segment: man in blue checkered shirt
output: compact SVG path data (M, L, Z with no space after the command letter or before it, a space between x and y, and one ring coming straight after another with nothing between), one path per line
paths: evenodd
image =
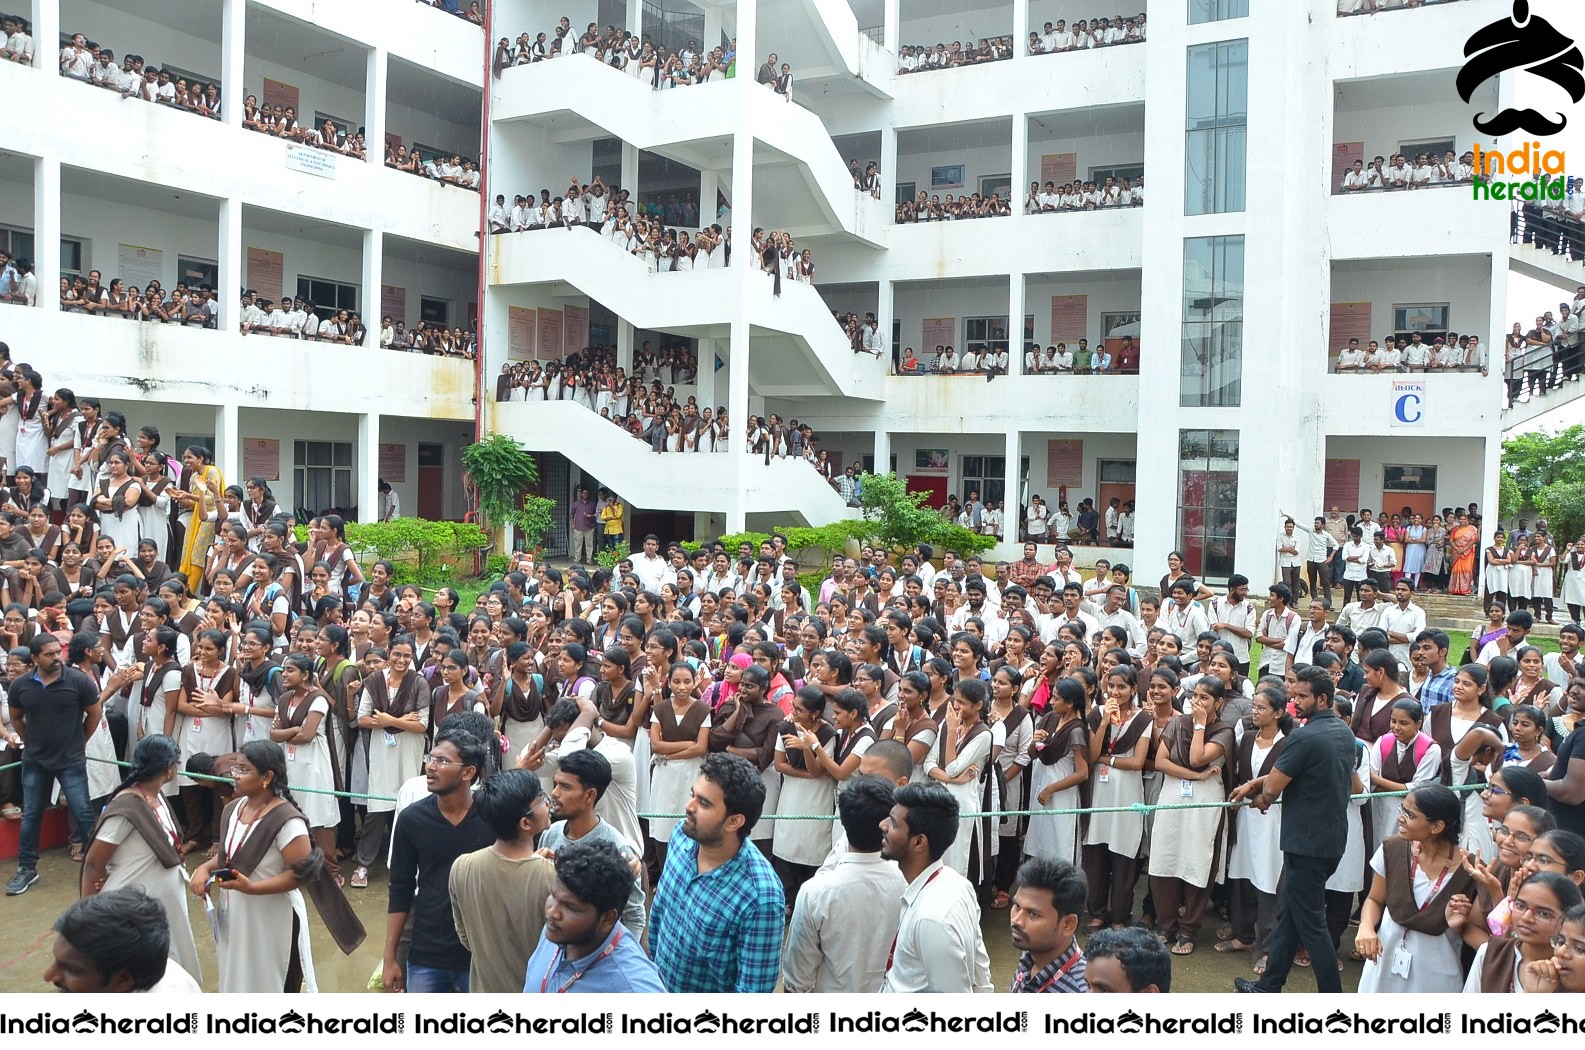
M773 992L779 978L785 903L783 888L767 859L748 839L764 805L765 789L759 770L748 760L728 752L708 755L685 808L685 818L673 831L651 914L649 935L652 956L668 990L675 992Z

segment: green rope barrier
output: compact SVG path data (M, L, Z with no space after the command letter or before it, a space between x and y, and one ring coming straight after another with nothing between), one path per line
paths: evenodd
M1028 810L1002 810L959 814L961 819L975 819L1051 815L1085 815L1107 813L1138 813L1142 815L1159 811L1210 808L1239 809L1250 804L1246 801L1153 804L1137 803L1126 806ZM809 820L832 821L840 818L835 814L763 814L760 820ZM1389 792L1368 792L1350 796L1351 801L1362 801L1380 798L1405 798L1411 790ZM637 816L644 819L683 819L685 814L639 812ZM1486 784L1452 785L1449 789L1456 792L1482 790ZM1281 805L1283 800L1279 798L1272 804Z
M393 802L399 801L393 796L375 795L295 785L288 785L294 794L301 793L319 794L354 799ZM228 784L234 784L234 778L204 774L184 772L180 774L189 779ZM88 756L88 760L117 766L123 768L130 768L131 764L123 761ZM0 767L1 771L11 767Z
M18 768L23 764L20 761L4 765L0 765L0 773L1 773Z

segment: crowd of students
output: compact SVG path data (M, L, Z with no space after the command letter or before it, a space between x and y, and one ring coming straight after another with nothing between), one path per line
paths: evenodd
M493 74L498 77L508 68L575 55L594 59L660 91L720 81L736 75L735 42L705 50L695 40L675 51L654 42L647 33L642 35L609 24L603 34L594 21L579 35L564 15L550 33L520 33L515 42L504 36L497 43L492 61Z
M1403 10L1444 3L1455 2L1455 0L1337 0L1337 14L1342 16L1374 14L1388 11Z
M607 824L605 835L655 891L648 915L631 881L601 910L619 918L670 991L986 990L979 908L1012 909L1013 943L1029 952L1013 985L1080 950L1073 925L1102 947L1140 922L1171 953L1248 953L1259 973L1274 913L1281 809L1173 808L1223 801L1269 771L1293 730L1293 697L1326 687L1331 706L1351 719L1356 791L1409 792L1348 806L1348 852L1326 886L1331 944L1339 951L1355 904L1362 912L1352 952L1365 960L1363 991L1574 990L1570 928L1585 877L1585 683L1573 665L1585 628L1566 627L1564 652L1551 665L1524 642L1529 613L1516 612L1456 668L1403 578L1380 606L1372 581L1330 622L1325 597L1312 597L1307 622L1276 583L1263 610L1235 575L1219 594L1185 572L1176 554L1153 599L1131 588L1126 565L1081 573L1065 548L992 567L948 552L913 551L894 568L881 552L835 559L815 594L807 593L782 539L693 552L646 538L612 571L522 566L479 596L475 609L457 609L457 595L390 585L390 567L370 565L367 579L340 538L340 519L316 518L303 549L254 478L238 497L190 450L174 502L157 434L139 434L137 455L115 446L126 425L81 407L109 473L91 504L75 502L59 527L34 480L18 479L17 505L32 505L13 583L11 682L66 640L89 713L88 756L132 755L131 787L144 797L105 812L131 821L138 805L186 830L159 864L124 859L128 830L103 823L86 837L87 877L96 888L139 883L152 897L181 882L228 898L255 942L221 944L221 988L275 991L306 948L281 931L301 900L254 908L231 890L288 897L300 886L339 936L332 885L350 868L359 888L386 856L393 812L431 793L397 820L391 864L392 911L414 913L411 957L401 963L399 924L387 942L388 989L528 990L537 982L528 962L559 929L513 910L493 920L511 934L464 927L470 903L504 893L516 879L433 865L462 863L429 826L457 806L487 822L469 834L531 851L558 816L564 843ZM24 769L24 855L9 892L21 893L37 878L34 791L59 775L81 830L115 789L116 773ZM242 854L237 830L300 791L278 839L243 871L249 883L210 877ZM178 779L197 756L225 754L240 803L214 807L213 791ZM162 489L171 503L195 500L180 543L158 505L129 532L121 507ZM1040 888L1069 923L1067 939L1035 937L1024 894ZM693 865L725 866L735 887L732 909L693 891ZM490 801L495 769L535 769L498 811ZM969 939L937 958L921 925L947 924ZM911 912L898 886L949 877ZM36 708L13 697L12 727L27 734ZM36 380L20 374L18 400L36 404ZM217 845L187 877L180 856ZM321 793L339 787L374 797L341 803ZM1214 902L1230 920L1203 942ZM549 790L551 813L535 818L534 797ZM838 903L891 902L856 915ZM85 567L84 537L105 561Z
M1411 161L1405 154L1395 153L1389 158L1377 154L1368 165L1361 159L1355 160L1340 182L1336 192L1347 194L1367 192L1414 190L1474 183L1474 151L1465 151L1461 159L1449 148L1439 160L1434 154L1421 152Z
M186 77L147 63L141 55L126 54L118 67L112 49L88 40L83 33L74 33L58 55L59 75L118 92L124 98L136 98L215 119L221 119L221 98L219 85L195 81L190 84ZM20 20L5 19L18 28L8 37L7 54L14 61L31 63L31 40L19 26Z
M1373 338L1362 349L1359 338L1351 338L1335 359L1333 370L1339 374L1366 374L1480 370L1484 376L1488 368L1487 353L1478 336L1453 332L1428 338L1416 331L1405 335L1387 335L1379 342Z
M104 285L100 270L90 270L86 275L62 276L59 291L60 309L64 312L211 329L217 327L219 306L214 289L207 284L192 287L180 280L168 293L157 279L142 289L129 285L119 277Z

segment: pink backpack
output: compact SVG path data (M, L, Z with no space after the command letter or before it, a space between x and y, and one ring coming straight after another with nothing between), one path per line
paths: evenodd
M1417 734L1413 744L1413 754L1414 762L1417 767L1431 747L1435 745L1434 739L1422 732ZM1379 738L1380 758L1384 762L1390 757L1397 742L1397 738L1389 733Z

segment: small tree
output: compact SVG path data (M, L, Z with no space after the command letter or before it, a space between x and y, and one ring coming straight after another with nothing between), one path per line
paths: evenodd
M862 511L874 543L889 551L911 549L924 542L938 548L951 548L966 554L990 549L997 541L944 520L937 511L925 505L929 493L907 491L905 482L893 473L865 474L860 478Z
M478 512L486 529L492 532L510 524L517 528L530 548L537 547L549 530L554 500L526 493L539 479L537 465L532 455L507 434L497 433L464 448L460 456L476 496Z

